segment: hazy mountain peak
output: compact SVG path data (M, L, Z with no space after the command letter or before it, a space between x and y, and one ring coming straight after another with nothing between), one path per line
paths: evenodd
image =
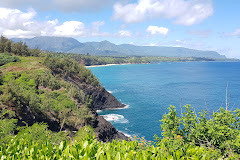
M22 41L28 43L26 44L32 48L37 47L42 50L47 50L57 52L79 53L82 54L88 53L92 55L123 55L146 56L156 56L177 57L195 57L218 58L227 58L223 55L221 55L217 52L213 51L204 51L185 48L179 47L168 47L138 46L127 44L117 45L110 42L106 40L99 42L91 42L81 43L75 39L70 37L48 37L42 36L40 37L35 37L31 39L25 39L13 38L12 40L15 42Z

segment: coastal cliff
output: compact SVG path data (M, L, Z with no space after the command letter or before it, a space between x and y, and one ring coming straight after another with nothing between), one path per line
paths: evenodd
M127 140L128 138L116 130L113 125L97 114L95 110L119 108L123 108L125 105L121 103L101 86L98 80L90 71L75 61L68 58L56 58L46 57L42 58L36 57L23 57L19 56L20 61L12 63L8 65L3 65L1 68L2 73L0 73L0 111L7 110L13 112L13 119L17 119L17 126L31 126L35 123L46 123L49 129L56 132L65 131L71 135L78 131L82 127L89 125L94 129L97 139L104 142L112 141L114 139L123 139Z
M71 76L63 78L68 82L75 85L79 90L83 90L83 91L86 95L90 95L92 98L92 105L91 109L94 116L94 122L92 126L95 130L96 136L98 140L105 142L112 141L113 139L117 140L121 139L124 140L128 140L128 137L127 137L122 133L116 130L112 124L106 120L101 116L99 116L96 112L96 110L109 109L123 108L127 105L121 103L111 94L102 87L95 87L91 85L89 85L85 83L81 83L76 76Z
M84 83L81 82L77 76L67 76L63 78L67 81L75 85L78 89L83 91L84 93L85 94L91 96L92 100L92 107L91 109L95 111L97 110L108 109L124 108L126 105L121 103L111 94L102 87L98 87L94 86Z

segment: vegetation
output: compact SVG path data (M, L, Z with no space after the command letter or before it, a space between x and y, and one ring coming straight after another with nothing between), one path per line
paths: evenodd
M240 124L239 119L240 110L230 111L222 109L214 113L210 119L206 119L207 112L201 112L199 117L192 111L190 106L185 106L186 110L180 117L178 117L174 106L169 107L169 113L164 115L162 121L162 137L156 137L156 143L142 139L136 138L131 141L114 141L106 143L100 142L95 139L94 132L92 128L88 126L83 127L77 132L75 137L68 137L65 133L61 132L55 133L47 129L47 125L36 123L30 127L23 127L18 129L19 131L17 135L13 135L14 129L16 126L16 121L8 119L1 119L0 123L5 125L3 130L0 130L1 135L0 148L0 157L3 159L85 159L157 159L240 159L240 143L239 138L240 134L239 128ZM1 110L1 118L7 114L11 116L11 113L5 110Z
M3 36L1 36L0 39L0 53L14 53L15 55L22 56L39 56L40 52L41 51L37 49L39 48L32 49L28 49L30 48L26 45L26 43L21 42L21 41L17 43L13 43L12 41Z
M100 84L97 78L88 70L73 60L65 58L55 57L47 56L49 57L34 57L22 50L13 56L7 53L2 55L7 55L10 57L15 57L16 61L13 63L9 63L6 61L5 65L1 66L0 79L0 99L1 109L11 109L16 115L20 116L17 123L21 125L32 125L36 122L46 122L51 124L49 128L56 131L63 130L70 127L72 130L76 130L85 125L92 125L94 120L89 103L91 100L88 95L85 94L83 90L79 88L76 84L64 80L69 77L77 79L81 83L95 87L100 87ZM13 43L14 46L17 43ZM27 46L22 48L28 48Z
M112 43L107 41L97 42L91 42L81 43L75 39L70 37L35 37L30 39L13 39L16 41L23 41L27 43L30 47L39 46L42 50L46 50L56 52L74 53L78 53L83 54L88 53L91 55L97 55L120 56L124 55L128 56L130 55L141 56L149 55L154 56L178 57L198 57L217 58L222 59L227 58L214 51L203 51L185 48L179 47L147 46L138 46L126 44L120 45L116 45Z
M42 57L31 56L28 54L19 53L14 55L6 54L10 57L15 57L20 60L6 62L1 68L0 79L0 155L1 159L97 159L101 160L110 159L199 159L240 159L240 108L233 111L226 110L222 108L215 112L211 115L207 112L203 111L197 114L192 109L189 105L185 106L184 112L178 115L174 106L170 106L169 113L165 114L161 121L162 137L155 136L155 142L147 141L143 138L134 137L131 141L115 141L104 143L97 140L93 129L94 117L91 111L93 106L93 97L85 92L75 83L70 83L70 79L74 82L77 80L83 85L90 87L101 88L100 84L96 77L88 70L66 55L56 55L52 54ZM75 132L68 131L69 128Z
M91 71L86 69L86 68L75 61L72 60L66 57L64 58L55 58L49 57L52 55L50 55L45 59L44 64L44 65L51 69L53 72L59 74L64 77L69 76L77 75L79 77L79 81L84 82L93 86L100 86L100 84L98 80L91 72Z
M214 159L220 155L224 158L231 158L229 157L239 158L240 154L240 143L239 139L240 133L240 109L236 109L235 111L230 111L220 108L218 112L214 112L213 115L209 115L205 110L197 114L191 110L190 104L184 107L186 111L179 116L177 116L176 110L174 106L169 107L169 113L164 115L162 121L161 119L162 124L161 126L163 138L157 137L155 138L159 141L158 145L165 145L169 148L168 152L174 153L179 150L185 151L186 147L191 146L198 146L203 147L212 151L212 156L216 156Z
M1 66L8 63L12 62L16 62L20 61L20 58L19 58L15 56L10 55L12 54L6 53L0 53L0 66Z
M74 59L80 63L87 66L96 65L115 64L121 64L125 63L134 64L149 63L168 62L177 62L196 61L215 61L218 59L207 58L203 58L191 57L187 58L181 57L162 57L144 56L92 56L88 55L72 54L64 54Z

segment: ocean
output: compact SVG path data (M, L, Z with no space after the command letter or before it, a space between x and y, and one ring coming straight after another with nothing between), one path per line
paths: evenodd
M124 109L99 111L99 114L104 116L104 118L113 124L115 128L127 135L143 137L147 140L154 140L154 134L161 136L160 120L162 119L163 114L168 113L168 107L172 105L176 106L177 112L181 113L181 107L189 103L197 113L208 108L211 112L216 111L221 107L226 107L226 88L228 96L229 110L233 110L240 107L240 62L164 62L157 64L141 64L119 65L99 67L93 67L89 68L107 90L111 93L121 102L128 106Z

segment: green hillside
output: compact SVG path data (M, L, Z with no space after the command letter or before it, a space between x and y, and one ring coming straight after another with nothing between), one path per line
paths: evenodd
M221 55L215 51L206 51L191 49L180 47L175 47L153 46L138 46L127 44L117 45L107 41L97 42L93 42L79 43L76 39L68 37L46 37L36 37L29 39L13 38L12 40L15 42L21 42L19 41L25 42L31 48L37 47L42 50L46 50L56 52L74 53L83 54L88 53L91 55L114 56L150 56L173 57L190 57L213 58L222 59L227 58L223 55Z

